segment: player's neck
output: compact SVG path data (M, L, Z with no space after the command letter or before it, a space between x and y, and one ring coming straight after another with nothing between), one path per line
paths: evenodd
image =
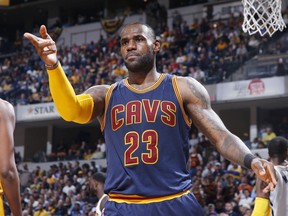
M130 72L129 75L128 79L128 83L135 88L140 89L148 88L149 87L153 85L159 79L160 75L161 74L156 71L156 68L152 68L148 73L136 73Z

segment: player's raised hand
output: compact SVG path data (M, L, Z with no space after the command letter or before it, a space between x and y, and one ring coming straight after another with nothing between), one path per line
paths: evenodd
M32 43L41 59L45 64L48 69L55 69L52 67L56 67L58 62L57 57L57 49L55 43L48 33L46 27L43 25L40 26L39 32L41 37L38 37L30 33L25 33L24 36L26 38Z
M258 158L255 158L252 160L251 167L259 179L260 179L266 183L267 183L267 186L262 191L268 193L266 192L272 191L274 190L277 183L277 181L273 163L270 162L266 160Z

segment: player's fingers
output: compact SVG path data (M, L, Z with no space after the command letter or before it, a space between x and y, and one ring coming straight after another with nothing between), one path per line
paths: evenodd
M257 175L258 173L260 178L260 179L264 180L263 178L265 177L266 173L265 169L262 164L261 161L257 161L254 165L256 169L255 171Z
M24 37L28 39L33 45L33 46L37 46L38 42L40 38L39 38L36 36L30 33L24 33Z
M267 193L274 190L275 188L275 186L271 181L263 190L264 193Z
M38 43L38 47L43 49L44 48L46 47L50 50L56 50L55 42L52 40L43 40L39 42Z
M51 39L50 35L47 33L47 30L45 25L41 25L40 30L39 28L39 32L42 38L45 39Z
M25 37L31 42L34 47L38 49L38 48L43 49L44 47L51 46L51 47L56 44L55 43L52 39L43 39L38 37L34 35L29 33L25 33L24 36Z
M271 183L274 184L275 187L277 183L276 175L275 177L275 171L273 165L268 165L268 163L266 167L265 165L266 171L268 173L269 173L271 179L270 180Z
M42 52L42 55L46 55L47 57L47 55L55 53L55 50L46 50Z

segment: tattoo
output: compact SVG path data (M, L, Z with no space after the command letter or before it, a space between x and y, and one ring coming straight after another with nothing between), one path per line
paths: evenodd
M219 149L219 150L224 157L234 163L239 164L246 167L246 168L251 169L251 163L255 156L251 154L249 150L246 146L239 138L234 135L230 135L226 137L226 138L223 142Z
M189 88L193 95L194 96L196 97L198 101L196 102L201 101L202 107L202 108L207 109L211 106L210 105L207 101L207 99L203 93L202 94L201 89L197 89L195 85L191 79L188 79L187 81Z
M192 94L193 99L194 97L194 102L195 106L193 106L192 113L192 119L194 123L200 130L206 134L208 138L211 142L211 144L215 145L216 141L215 136L213 135L217 134L218 137L222 137L225 132L225 129L223 124L219 117L217 116L211 108L209 97L209 96L203 86L199 85L195 81L191 79L187 79L187 83L190 91Z
M189 93L192 92L192 100L188 99L189 101L188 106L188 110L191 118L193 122L201 132L203 132L210 142L214 145L221 155L234 163L244 165L244 159L245 155L249 154L250 152L243 142L236 136L230 133L225 126L222 121L216 113L211 108L209 96L204 87L192 79L187 79L187 84L189 88Z

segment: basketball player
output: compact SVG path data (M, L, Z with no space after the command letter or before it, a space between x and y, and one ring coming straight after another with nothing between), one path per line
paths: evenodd
M274 165L275 170L278 181L274 191L268 192L267 193L263 192L263 188L267 185L262 180L257 179L256 186L257 195L253 212L251 216L271 216L269 215L278 216L288 216L288 165L286 159L287 158L288 140L283 137L276 137L271 140L268 144L268 153L271 161Z
M13 216L18 216L22 215L21 201L20 196L20 185L18 173L15 162L14 155L14 145L13 134L15 126L15 116L14 109L12 105L6 101L0 99L0 139L1 137L0 146L1 150L0 163L0 215L4 216L4 206L2 194L4 193L5 197L7 200Z
M233 162L254 170L257 175L269 183L269 189L273 189L276 183L275 176L268 168L272 168L272 163L255 157L240 139L228 131L216 113L212 110L208 93L202 85L192 78L174 76L167 74L162 74L156 71L156 55L160 48L160 43L156 38L153 30L149 26L144 24L135 23L124 26L120 33L121 54L128 69L128 78L111 85L98 85L90 88L80 95L76 95L61 66L57 59L57 51L55 43L48 34L45 26L40 27L41 38L29 33L23 34L34 45L48 72L50 90L56 106L60 114L65 120L84 124L98 118L100 121L106 144L107 168L107 176L105 184L105 193L109 195L109 199L106 203L104 214L109 216L120 215L132 216L177 215L203 215L201 207L191 192L191 181L186 165L189 157L188 146L189 130L193 122L225 158Z
M102 214L103 209L104 211L104 206L106 202L108 199L108 195L104 193L104 186L106 178L106 177L103 173L99 172L96 172L92 177L90 181L90 186L96 193L98 200L97 204L95 208L96 216L101 216Z

